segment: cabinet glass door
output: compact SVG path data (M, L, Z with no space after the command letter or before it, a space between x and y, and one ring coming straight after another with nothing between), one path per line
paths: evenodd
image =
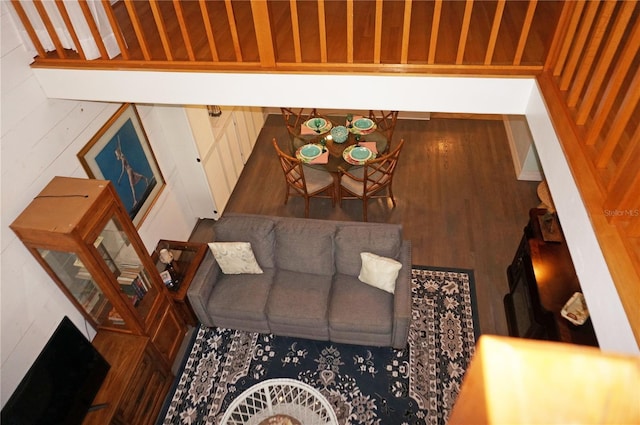
M39 248L37 250L40 255L53 271L71 294L80 305L97 324L101 324L107 320L109 313L113 310L113 306L97 284L76 253L43 249ZM123 322L120 326L125 326Z
M94 246L113 274L121 293L136 310L143 322L145 322L158 295L158 290L153 284L150 276L134 247L117 218L113 217L109 220L100 234L96 239ZM123 319L115 311L109 319L111 325L124 325Z

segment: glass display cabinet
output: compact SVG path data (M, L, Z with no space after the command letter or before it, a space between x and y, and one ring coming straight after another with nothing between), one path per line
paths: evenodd
M110 182L101 180L55 177L17 218L11 225L12 229L67 296L94 328L148 336L169 364L173 362L186 331L186 325L172 302L156 268Z

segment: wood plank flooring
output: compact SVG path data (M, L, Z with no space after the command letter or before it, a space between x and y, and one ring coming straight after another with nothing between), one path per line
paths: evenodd
M413 264L420 265L474 269L481 333L507 335L507 329L502 299L508 290L506 268L512 260L528 218L528 211L539 204L536 192L537 182L518 181L515 176L507 139L502 120L491 120L438 118L429 120L403 120L401 112L393 140L404 138L406 142L397 167L394 182L395 208L383 200L370 201L369 222L403 223L404 236L413 242ZM302 198L293 198L284 206L285 182L270 140L275 137L284 149L288 144L288 136L281 115L269 115L225 211L300 217L305 216ZM332 208L330 200L311 199L311 218L361 221L363 207L359 201L344 200L341 207Z

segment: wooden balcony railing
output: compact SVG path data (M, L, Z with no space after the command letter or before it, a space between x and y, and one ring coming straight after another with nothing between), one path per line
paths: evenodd
M636 1L578 1L567 3L559 22L559 28L543 73L538 78L543 93L575 179L589 213L600 244L637 341L640 342L640 74L640 10Z
M121 0L112 5L109 0L99 0L121 53L110 60L88 0L77 0L100 57L94 60L87 60L67 10L68 1L54 0L64 28L56 28L41 0L32 0L39 16L55 48L47 52L22 5L27 1L11 0L38 53L33 66L51 67L229 71L419 73L525 75L537 77L556 129L638 343L640 344L640 159L640 70L640 8L637 0L516 1L370 0L242 1L220 0ZM69 34L74 46L67 48L61 44L58 30Z
M558 1L485 1L338 0L272 1L258 0L242 1L220 0L121 0L112 5L109 0L100 2L121 52L116 58L109 59L94 15L86 0L77 0L100 53L98 60L87 61L71 22L66 1L55 0L56 12L61 15L65 28L56 28L41 0L32 0L56 51L46 52L25 10L26 1L11 0L37 51L35 66L69 66L147 68L154 67L175 69L317 71L425 72L444 71L451 73L534 74L542 71L563 4ZM57 34L62 31L70 34L75 46L64 49Z

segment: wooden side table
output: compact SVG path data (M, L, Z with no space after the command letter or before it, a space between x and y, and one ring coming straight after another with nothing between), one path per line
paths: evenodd
M194 326L198 325L198 320L190 305L186 295L192 280L195 275L200 264L206 254L208 247L206 243L187 242L168 240L160 240L151 256L159 272L164 271L165 265L159 259L159 253L161 249L168 249L173 255L174 259L177 264L177 268L179 279L179 283L177 287L169 289L169 293L182 317L187 324Z

